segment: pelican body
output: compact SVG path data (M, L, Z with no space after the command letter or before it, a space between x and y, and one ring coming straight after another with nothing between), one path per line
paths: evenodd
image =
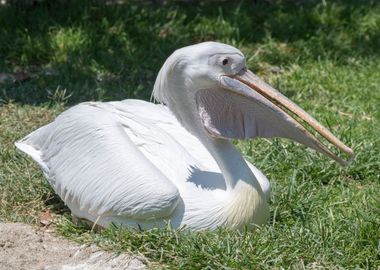
M88 220L105 227L111 223L126 227L143 228L162 227L169 223L174 228L184 227L194 230L214 229L221 227L239 228L256 226L265 223L269 217L268 199L270 191L268 179L253 165L245 160L232 143L230 139L241 139L281 137L291 139L314 149L334 159L341 164L346 163L333 153L303 126L307 124L332 144L350 156L353 152L307 113L247 69L244 55L237 49L228 45L214 42L205 42L177 50L166 60L157 77L152 95L160 104L131 99L113 102L86 102L75 106L62 113L52 122L38 129L16 143L18 148L29 155L38 163L51 186L70 209L75 217ZM297 116L302 122L296 120L292 115Z

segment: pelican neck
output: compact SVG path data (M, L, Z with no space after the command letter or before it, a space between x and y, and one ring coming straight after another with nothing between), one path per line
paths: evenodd
M259 189L262 193L260 185L258 181L252 172L247 163L241 154L236 148L231 141L226 139L218 138L211 137L203 127L196 135L213 157L218 165L222 173L226 183L227 190L236 190L240 180L241 181L252 186L256 189Z

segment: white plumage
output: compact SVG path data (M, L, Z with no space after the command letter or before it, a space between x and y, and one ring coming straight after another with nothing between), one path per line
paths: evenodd
M106 226L110 221L133 226L147 226L164 225L167 217L173 226L186 225L193 229L215 228L223 224L224 220L218 220L204 210L215 211L214 207L224 209L223 200L226 195L226 185L216 162L198 139L185 130L171 113L166 106L135 100L127 100L119 102L89 102L80 104L63 113L53 122L35 131L16 144L18 148L29 154L38 162L52 187L70 208L75 216L95 221L99 216L98 225ZM269 184L264 176L251 165L263 185L265 191L269 196ZM184 199L199 205L193 209L194 213L190 212L184 213ZM143 222L151 217L156 217L150 222ZM204 227L199 227L199 221L202 221ZM156 218L164 218L160 222Z
M99 102L86 102L73 107L62 113L51 123L38 129L16 143L17 147L29 155L39 164L50 184L76 217L87 219L105 227L111 222L124 226L147 228L164 225L169 222L174 227L186 226L192 230L213 229L222 226L241 228L246 225L261 224L267 220L269 213L267 200L269 196L269 183L262 173L240 155L228 138L248 138L281 136L293 139L331 156L329 152L291 118L279 108L254 96L246 96L247 104L242 105L236 95L246 93L242 82L232 77L245 71L244 56L236 49L227 45L209 42L187 47L177 51L166 61L156 81L154 92L155 97L168 106L136 100L103 103ZM270 119L276 122L277 128L270 129L271 124L259 117L266 112L272 115ZM222 100L210 98L218 90ZM221 81L221 77L232 83L237 90ZM249 104L260 109L248 110ZM215 105L213 100L219 100ZM229 62L226 66L225 59Z

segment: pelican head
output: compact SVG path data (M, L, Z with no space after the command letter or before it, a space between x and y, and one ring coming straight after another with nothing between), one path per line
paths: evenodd
M166 60L157 77L153 93L155 99L167 105L184 127L197 136L204 131L210 138L225 139L246 139L260 137L270 138L275 137L287 138L314 149L333 159L342 165L347 165L346 161L340 158L329 149L327 144L313 134L318 134L327 142L349 156L353 156L353 151L345 145L329 131L301 108L246 68L245 57L241 51L229 45L213 42L206 42L178 49Z

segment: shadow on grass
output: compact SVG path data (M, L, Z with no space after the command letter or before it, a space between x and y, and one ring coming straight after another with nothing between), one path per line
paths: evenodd
M45 206L49 208L53 213L58 214L66 214L64 213L70 214L71 212L70 210L65 204L62 200L56 193L52 193L49 197L44 199L44 202Z
M380 7L365 1L345 1L329 2L326 6L316 1L297 4L291 1L258 2L203 2L191 5L181 4L171 4L162 8L147 4L107 5L82 1L73 1L65 5L46 1L36 6L27 8L18 6L0 7L0 60L0 71L26 70L33 75L31 80L22 84L1 84L0 101L6 102L11 100L20 103L37 104L66 99L65 95L70 95L69 105L88 100L116 100L130 98L149 99L157 72L167 57L177 48L207 40L217 40L235 45L245 52L253 69L259 69L258 62L266 62L272 65L287 65L297 62L314 61L321 57L346 64L348 59L355 57L365 58L379 54L380 34L378 30Z

